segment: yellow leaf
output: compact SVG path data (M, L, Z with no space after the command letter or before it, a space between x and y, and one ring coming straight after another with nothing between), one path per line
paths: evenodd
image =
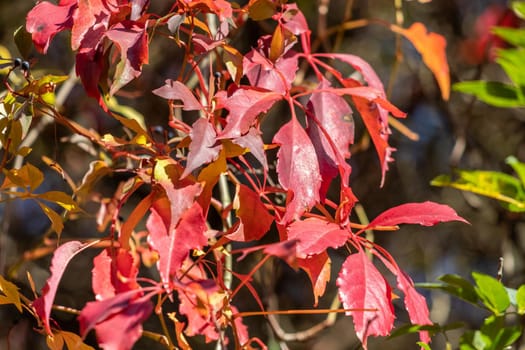
M38 203L41 208L51 222L51 226L54 231L60 236L64 226L63 223L62 217L46 205L39 201L38 202Z
M63 208L69 211L75 211L79 210L78 204L74 201L72 197L64 192L58 191L49 191L44 193L38 194L37 197L59 205Z
M0 295L0 304L11 304L15 305L18 310L22 313L22 307L18 290L17 286L11 282L6 280L3 276L0 275L0 292L5 295Z

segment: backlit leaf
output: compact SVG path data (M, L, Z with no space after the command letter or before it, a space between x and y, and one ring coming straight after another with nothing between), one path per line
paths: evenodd
M351 309L345 313L352 316L355 330L365 349L367 348L367 338L370 336L385 336L389 334L393 327L394 317L394 310L391 301L391 289L385 279L370 260L368 258L364 251L360 251L349 256L343 264L337 279L337 285L339 289L339 296L345 309Z
M248 7L248 14L251 19L258 21L264 20L270 18L274 15L276 8L276 4L269 0L250 0Z
M19 312L22 312L22 306L17 286L11 282L7 280L0 274L0 304L11 304L15 305Z
M119 294L111 298L100 301L88 302L81 312L78 318L80 326L80 333L84 338L90 330L94 328L96 332L98 342L101 347L105 349L111 349L128 350L132 348L135 342L139 339L142 334L142 324L149 316L154 308L148 296L140 297L140 292L136 291L131 291Z
M412 324L419 325L432 325L429 315L429 310L425 298L419 293L415 289L412 279L402 271L400 269L396 274L398 288L405 294L404 300L405 306ZM420 331L420 339L422 343L430 343L430 337L427 331Z
M166 99L171 100L180 100L182 103L182 109L187 111L196 110L201 110L203 107L196 98L188 87L179 81L174 81L170 79L165 80L165 85L152 91L155 94Z
M447 186L462 190L471 192L499 200L509 211L521 212L525 211L525 189L520 180L514 177L504 173L492 171L468 170L457 170L454 179L447 175L441 175L432 180L431 184L435 186Z
M440 222L457 221L461 221L467 223L467 221L461 217L451 208L449 206L427 201L422 203L409 203L397 206L387 210L375 218L365 229L372 229L377 226L393 226L401 224L418 224L424 226L432 226Z
M473 272L472 275L476 283L476 287L475 288L476 292L483 302L485 306L497 315L502 314L510 305L510 299L503 285L496 279L491 276L475 272Z
M518 176L524 188L525 188L525 163L518 161L517 157L511 156L510 156L505 159L506 163L511 166Z
M114 78L110 93L112 95L122 87L141 74L142 69L142 65L148 63L148 41L147 32L144 24L132 21L123 21L114 25L107 31L105 35L118 46L121 56L121 60L116 69Z
M56 212L48 206L43 203L39 201L38 200L38 204L46 216L47 216L51 223L51 227L53 231L54 231L60 236L61 233L64 227L63 220L63 218Z
M319 172L319 163L313 146L305 131L296 119L293 119L283 126L274 136L273 142L281 145L277 155L278 159L277 166L277 170L280 184L287 190L292 192L293 197L288 200L286 213L283 218L283 222L289 222L300 217L304 212L319 202L319 192L322 180Z
M186 168L181 176L183 178L190 174L194 170L203 165L210 163L215 160L216 160L223 145L217 143L216 137L217 137L215 130L211 124L206 119L200 118L193 125L190 134L191 141L187 158Z
M351 109L344 98L333 93L327 92L314 92L311 96L308 107L315 119L309 118L307 132L315 148L319 163L320 172L322 179L322 184L320 192L321 199L324 199L332 181L337 175L340 168L347 168L342 178L350 176L350 169L345 159L350 157L350 146L354 141L354 126ZM323 80L319 86L321 90L330 86L329 81Z
M255 122L260 113L266 113L276 102L282 98L282 95L275 92L241 87L234 92L231 96L227 97L222 93L216 96L220 107L226 108L229 112L224 129L220 134L220 138L235 138L246 134Z
M424 63L433 73L440 88L442 97L444 100L448 100L450 95L450 79L449 68L446 53L446 41L444 37L436 33L428 32L424 24L417 22L410 26L410 28L399 31L399 33L406 37L414 46L421 55Z
M76 211L80 209L78 205L71 196L64 192L58 191L49 191L37 195L37 197L53 203L57 204L66 210L72 212Z
M521 315L525 314L525 285L521 285L518 289L516 295L516 301L518 309L518 313Z
M27 14L26 23L26 28L28 32L32 34L33 41L37 49L42 53L46 53L53 37L59 32L71 28L73 24L72 19L73 14L77 8L77 0L62 0L56 5L47 1L43 1L39 3Z
M304 270L310 279L314 296L314 306L317 306L319 298L324 295L327 283L330 281L331 275L331 260L327 252L322 252L322 253L308 257L303 259L299 258L297 260L298 267Z
M497 107L519 107L525 105L525 101L519 98L519 94L517 90L514 86L499 82L475 81L467 81L454 84L453 87L454 91L475 95L480 100L490 105Z
M245 185L239 184L237 187L236 195L233 204L237 217L239 217L242 228L236 235L228 235L228 239L239 241L248 241L261 239L269 230L273 221L273 216L268 213L268 211L262 202L260 196Z
M151 213L146 223L146 226L150 234L148 238L151 245L159 254L158 268L163 282L169 285L172 277L178 272L191 249L200 249L207 244L207 237L205 236L206 226L201 207L195 202L195 198L201 191L201 186L197 184L177 189L171 189L166 192L168 200L158 200L151 209ZM167 204L169 208L164 208Z
M294 222L288 226L288 239L297 240L297 253L299 258L305 258L312 255L316 255L326 251L329 248L337 248L343 245L348 239L350 235L349 231L341 228L338 224L333 223L317 218L308 218L304 220L299 220Z
M93 259L92 280L92 287L96 300L102 300L111 298L117 294L140 288L136 280L138 269L136 262L130 252L123 249L114 249L116 250L105 249Z
M53 304L60 280L67 266L73 257L89 246L78 241L70 241L59 246L54 252L50 268L51 274L42 290L40 297L35 300L32 304L38 316L42 322L48 335L52 335L50 320L51 309Z

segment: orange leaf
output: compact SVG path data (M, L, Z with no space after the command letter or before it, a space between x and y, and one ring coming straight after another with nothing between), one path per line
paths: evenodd
M403 35L413 44L416 49L422 56L423 61L427 67L431 70L435 77L440 88L442 97L444 100L448 100L450 93L450 81L449 68L445 50L446 48L446 41L443 36L432 32L428 32L424 24L417 22L407 29L393 28L393 31Z

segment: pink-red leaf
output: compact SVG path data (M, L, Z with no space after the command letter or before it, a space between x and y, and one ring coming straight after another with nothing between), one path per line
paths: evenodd
M446 205L439 204L429 201L421 203L409 203L397 206L387 210L374 219L367 227L366 230L378 226L394 226L400 224L418 224L424 226L432 226L440 222L457 221L468 223L466 220L459 216L457 214L453 209Z
M260 196L245 185L239 184L237 188L236 194L233 205L237 215L240 219L240 228L233 234L228 236L229 239L243 242L261 239L269 230L273 221L273 216L269 214L263 203L261 201Z
M245 55L243 62L243 70L251 85L260 88L280 94L284 94L290 89L298 68L298 55L291 50L287 52L273 63L264 54L254 49ZM264 45L262 40L260 40L260 50L268 49Z
M289 190L293 192L293 198L288 202L285 214L282 221L286 223L299 218L304 212L319 202L319 192L322 180L320 175L319 164L314 148L308 136L298 121L294 118L280 129L274 137L273 142L281 145L278 154L277 170L280 183L284 189Z
M111 85L110 94L113 94L122 87L141 74L143 64L148 63L148 38L146 28L144 23L137 22L128 20L120 22L111 27L106 33L106 37L115 43L119 49L121 57L121 61L117 66L112 86Z
M298 240L297 247L297 254L299 258L305 258L309 256L316 255L324 252L329 248L337 248L343 245L348 239L350 234L348 230L339 228L339 225L317 218L307 218L307 219L294 222L288 226L288 239L293 239Z
M133 257L130 252L122 249L116 249L113 256L110 255L110 250L106 249L94 258L93 262L94 266L92 270L92 285L93 291L97 300L102 300L110 298L117 294L140 288L136 280L138 273L138 267Z
M72 27L73 23L72 18L74 13L78 6L76 0L62 0L56 5L50 2L44 1L39 3L27 14L26 23L26 28L27 32L31 33L33 42L38 51L45 54L53 37L59 32Z
M391 333L395 316L391 300L391 289L385 279L361 249L360 251L349 256L343 264L338 276L337 283L339 290L339 296L345 309L354 309L346 313L352 316L355 330L365 349L367 348L367 340L368 336L385 336Z
M219 155L222 145L217 143L216 137L217 137L215 130L211 124L206 119L200 118L193 125L190 133L191 143L189 147L189 152L187 158L186 168L181 176L183 178L190 174L192 171L201 166L216 160Z
M188 87L179 81L174 81L170 79L165 80L165 85L152 91L155 94L166 99L171 100L180 100L182 103L182 109L187 111L196 110L201 110L203 107L196 98Z
M217 94L220 107L224 107L230 112L226 119L226 124L220 136L222 138L236 138L247 133L259 114L267 112L276 102L282 98L282 95L271 91L262 90L244 87L240 87L231 96L226 97L224 93Z
M103 349L112 350L127 350L132 348L135 342L139 339L142 334L142 324L149 316L154 308L148 296L140 297L141 291L131 291L119 294L109 299L87 303L81 312L78 318L80 326L80 333L84 338L90 330L95 328L96 333L99 344Z
M73 257L89 246L78 241L70 241L58 247L55 251L52 259L50 268L51 274L42 290L41 296L34 301L33 304L37 314L42 321L46 330L49 335L52 335L49 319L50 318L51 310L60 281L67 266Z
M340 168L346 168L342 177L349 176L350 172L349 166L345 159L350 157L350 151L349 146L354 142L354 126L352 116L352 111L345 99L342 97L330 92L313 92L308 105L311 114L316 119L309 118L307 132L316 150L316 153L319 160L320 173L322 178L322 185L320 191L321 199L325 198L327 192L331 182L337 175ZM323 80L318 88L322 90L330 86L329 81Z
M146 226L150 234L149 239L150 244L159 254L158 268L163 282L169 285L173 276L178 272L191 249L200 249L207 244L207 238L205 234L206 228L205 220L200 205L195 202L195 197L200 193L201 189L200 185L192 185L179 189L174 189L170 190L169 199L169 218L166 218L165 210L158 210L155 206L151 209L151 213L147 221Z
M264 143L262 139L261 132L255 128L250 128L250 130L244 135L233 139L232 142L244 148L248 148L252 154L261 164L266 172L268 169L268 165L266 155L264 148Z
M413 282L410 277L400 270L396 273L398 285L398 287L405 295L404 299L405 307L408 313L411 323L417 325L431 325L432 321L430 320L428 307L425 299L415 288ZM427 331L420 331L420 340L425 343L430 343L430 337Z

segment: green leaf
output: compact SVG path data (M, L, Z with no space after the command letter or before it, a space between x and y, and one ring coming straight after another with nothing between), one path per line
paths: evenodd
M450 176L446 175L441 175L432 180L431 183L434 186L446 186L456 188L461 190L468 191L499 200L504 206L508 210L516 212L520 212L525 211L525 190L521 183L517 178L501 172L472 170L456 170L456 179L452 180Z
M417 343L422 349L427 350L431 350L430 346L429 345L429 344L422 342L417 342Z
M521 181L523 186L525 187L525 163L519 162L516 157L512 156L510 156L506 158L505 162L509 165L511 166L518 176Z
M518 289L516 295L516 300L517 308L518 313L522 315L525 314L525 285L521 285Z
M521 29L505 27L493 27L492 32L507 42L515 46L521 47L525 47L525 30Z
M15 305L19 312L22 312L22 306L17 286L11 282L6 280L3 276L0 275L0 304L11 304Z
M511 3L511 7L515 14L522 19L525 19L525 2L519 1L514 1Z
M521 328L518 326L509 326L505 324L505 316L493 316L495 315L486 318L483 325L480 330L479 338L484 340L482 341L488 345L485 349L495 350L504 349L514 343L521 335Z
M467 93L475 96L480 100L490 105L498 107L520 107L525 105L525 101L519 99L520 94L517 89L513 86L499 82L475 81L467 81L465 82L460 82L453 85L453 90L458 92Z
M485 306L495 314L498 315L502 314L510 305L510 300L507 292L501 282L491 276L475 272L473 272L472 275L477 285L475 288L476 292Z
M497 55L496 62L504 69L506 73L516 86L522 88L525 84L525 71L521 68L523 68L523 63L525 60L525 49L521 48L517 48L515 49L503 49L497 51ZM521 90L517 89L516 91L518 94L521 101L523 102L523 94Z
M474 287L470 282L458 275L451 274L447 274L437 278L444 283L416 283L415 286L419 288L435 289L439 289L451 295L455 296L476 306L479 299Z

